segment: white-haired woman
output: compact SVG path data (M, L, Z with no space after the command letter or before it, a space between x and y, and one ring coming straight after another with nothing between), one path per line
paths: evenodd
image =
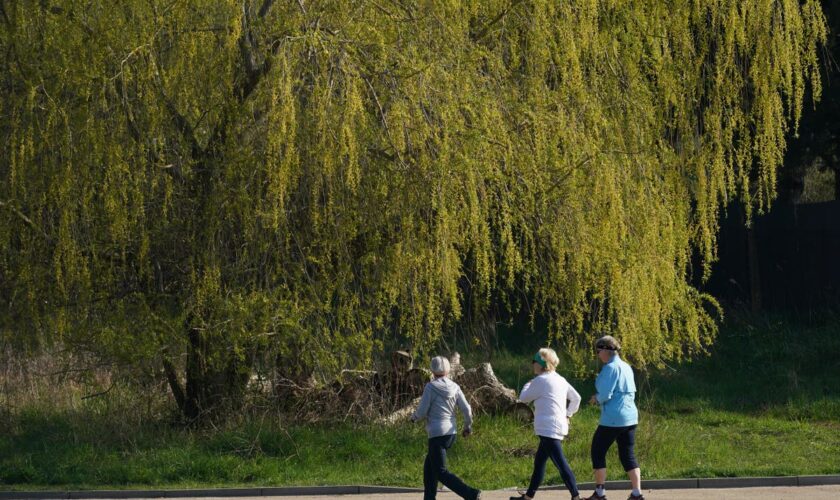
M424 464L424 500L435 500L437 491L437 483L441 482L452 491L463 498L472 500L481 498L481 491L467 485L457 476L448 470L446 464L446 452L454 443L457 436L456 405L464 415L465 427L463 434L467 438L472 432L472 417L471 408L459 386L449 378L450 364L447 358L439 356L432 359L431 370L435 378L425 385L421 399L417 409L411 418L413 422L426 419L426 428L428 435L428 450Z
M534 461L534 468L527 492L517 497L509 497L513 500L533 499L544 478L546 462L550 458L558 470L573 500L580 499L575 477L562 450L562 441L569 432L569 420L580 406L581 396L566 380L555 371L560 359L554 350L544 347L535 354L532 364L535 377L525 385L519 397L525 403L533 402L535 410L534 423L535 434L539 437L539 444Z

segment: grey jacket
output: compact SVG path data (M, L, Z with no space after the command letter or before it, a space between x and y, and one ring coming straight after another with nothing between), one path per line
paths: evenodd
M456 404L464 415L465 429L471 429L472 421L472 415L471 408L459 386L447 377L440 377L426 384L418 407L412 417L412 421L427 419L426 428L429 438L448 435L457 434L456 413Z

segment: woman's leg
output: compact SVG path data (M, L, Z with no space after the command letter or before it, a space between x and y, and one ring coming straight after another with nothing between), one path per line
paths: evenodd
M627 471L628 478L630 479L632 489L635 494L639 494L641 491L641 475L640 468L638 467L631 470Z
M593 467L596 486L596 493L600 496L604 496L606 477L606 455L608 450L616 438L615 431L617 429L599 425L593 436L591 447L591 459Z
M617 436L617 444L619 452L619 456L622 464L630 480L634 492L640 492L641 486L641 477L639 465L636 459L634 451L636 426L630 426Z
M465 484L459 477L448 470L446 464L446 450L450 448L454 443L456 439L456 435L442 436L436 439L441 439L441 452L440 459L437 463L436 475L438 480L453 492L462 497L462 498L471 499L477 495L478 491Z
M576 484L576 479L574 474L570 467L562 449L562 440L556 439L540 438L548 441L547 446L550 453L550 457L560 473L561 477L570 493L573 498L580 495Z
M441 454L445 458L445 453L440 444L439 438L432 438L428 440L428 449L424 465L424 500L435 500L436 496L437 488L439 464L441 460Z
M546 463L549 457L549 451L544 442L545 438L539 435L539 443L537 452L534 461L534 467L529 487L526 493L526 497L533 498L535 495L544 478Z

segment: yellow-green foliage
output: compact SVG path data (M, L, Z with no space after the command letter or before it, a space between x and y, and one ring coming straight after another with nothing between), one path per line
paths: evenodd
M714 337L713 301L688 284L692 256L700 256L705 275L714 259L720 209L736 197L760 211L769 208L788 133L795 129L808 82L819 97L817 48L826 38L824 18L816 0L604 0L326 1L200 0L46 1L2 0L0 18L0 286L5 334L25 343L68 335L74 340L121 342L127 352L183 345L184 321L236 356L253 344L300 350L339 366L367 363L375 349L397 338L426 349L470 306L479 312L498 299L517 309L526 296L531 311L548 316L556 346L579 353L591 346L595 330L616 332L637 364L656 364L702 350Z

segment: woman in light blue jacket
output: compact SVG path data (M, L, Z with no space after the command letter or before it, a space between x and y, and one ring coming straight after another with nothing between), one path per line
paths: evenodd
M464 415L465 427L462 435L467 438L472 432L472 417L471 408L459 386L448 377L450 364L447 358L439 356L432 359L431 368L435 379L426 384L418 407L411 419L413 423L426 418L426 428L428 435L428 450L424 465L424 500L435 500L438 480L462 498L472 500L481 498L481 491L467 485L457 476L448 470L446 464L446 452L454 443L457 436L456 405Z
M599 425L592 439L591 454L596 486L596 491L586 500L606 500L605 484L606 478L606 454L613 442L617 442L620 460L631 482L632 490L628 500L644 500L641 490L641 475L639 466L634 454L635 432L638 421L638 411L634 402L636 390L632 368L619 357L620 343L611 336L604 336L596 341L597 356L604 365L595 382L597 393L590 398L590 403L601 405L601 414Z

